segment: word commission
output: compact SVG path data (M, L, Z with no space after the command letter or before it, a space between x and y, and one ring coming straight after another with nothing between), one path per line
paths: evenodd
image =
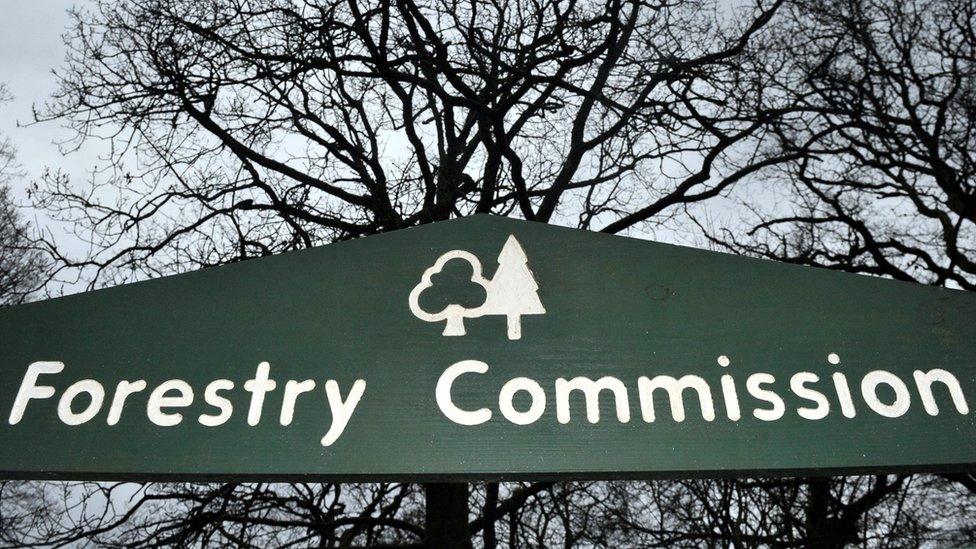
M870 371L859 380L851 380L842 372L833 372L827 380L812 372L797 372L788 378L789 390L807 405L797 407L795 413L806 420L819 420L828 416L835 401L842 415L852 419L865 404L873 413L894 419L908 413L915 392L926 413L933 416L941 413L936 394L963 416L970 410L959 381L949 370L937 369L915 370L909 383L885 369ZM636 394L642 419L650 424L658 420L655 408L667 400L672 421L681 422L686 418L685 398L694 394L703 420L716 420L715 396L720 393L726 419L739 422L743 415L739 387L733 375L723 374L715 385L699 375L641 377L636 378ZM556 419L563 424L571 422L570 396L577 392L585 398L585 417L591 423L601 422L600 395L612 397L617 422L631 421L631 394L623 380L612 376L599 377L556 378L554 385ZM465 359L448 367L440 376L434 389L437 405L446 419L466 427L490 422L494 414L490 408L462 409L453 398L454 387L489 371L488 363ZM537 422L547 411L547 392L537 380L518 376L504 383L498 392L497 409L505 420L521 426ZM58 398L57 414L60 421L71 426L87 423L97 418L107 400L105 387L98 381L86 378L67 387ZM186 381L173 379L161 383L150 392L145 405L146 418L160 427L178 426L185 418L178 410L189 407L195 399L194 390ZM358 378L344 395L336 380L325 380L324 389L332 423L320 442L325 447L335 443L349 424L366 389L366 381ZM35 362L28 366L8 417L11 426L21 422L30 401L54 398L56 390L38 378L59 374L66 368L62 362ZM745 393L760 404L751 408L751 415L762 421L775 421L787 415L787 404L774 385L778 381L773 374L760 372L745 376ZM234 411L233 402L225 396L236 387L230 379L215 379L204 388L203 401L214 409L195 418L203 426L214 427L227 423ZM278 383L269 377L270 364L261 362L252 379L243 382L243 390L250 393L246 422L253 427L260 423L266 395L278 389ZM287 380L281 392L280 424L287 427L292 422L298 398L315 390L316 382L310 379L302 381ZM119 381L111 398L104 421L109 425L118 424L129 397L148 389L145 380ZM527 393L529 406L516 407L516 394ZM724 355L716 361L724 368L732 362ZM827 362L837 366L841 358L831 353Z
M653 377L641 376L635 381L642 419L648 423L656 422L655 397L668 399L672 419L678 423L686 420L685 395L695 394L703 420L714 422L716 415L712 385L701 376L688 374L681 377L658 375ZM588 377L556 378L554 385L556 417L559 422L565 424L571 421L570 396L578 390L585 399L586 418L591 424L600 422L600 393L611 393L618 422L627 423L631 418L630 393L624 381L611 375L594 380ZM810 405L796 407L796 414L807 420L821 420L831 413L831 402L827 395L835 396L841 412L847 418L856 417L858 409L848 378L844 373L834 371L829 382L812 372L797 372L789 378L789 391ZM907 383L893 373L883 370L874 370L865 374L858 385L861 399L873 413L896 419L908 412L912 401L912 392ZM516 377L503 384L498 394L498 409L506 420L514 424L527 425L538 421L547 410L547 392L537 381L526 377ZM464 410L456 404L452 395L453 386L469 375L487 373L490 367L482 361L466 360L451 365L441 376L436 387L436 400L442 413L453 422L470 427L491 421L492 409ZM947 394L957 412L964 415L969 414L969 407L958 379L945 369L932 369L928 371L914 370L913 383L926 413L937 416L940 410L934 394L938 385ZM787 412L786 402L773 386L777 379L771 373L753 373L745 378L745 392L761 404L750 411L754 417L766 422L780 420ZM742 418L738 387L733 375L720 376L719 384L726 417L735 422ZM519 410L514 403L516 394L526 392L530 403L527 409ZM728 367L732 361L724 355L717 358L719 366ZM833 365L840 364L840 357L832 352L827 359Z

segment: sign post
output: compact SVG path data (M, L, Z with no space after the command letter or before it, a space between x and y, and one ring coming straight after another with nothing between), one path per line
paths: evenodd
M162 480L392 480L438 482L515 479L634 478L971 470L976 464L976 295L487 216L479 216L206 270L0 310L0 474L8 478L72 478Z

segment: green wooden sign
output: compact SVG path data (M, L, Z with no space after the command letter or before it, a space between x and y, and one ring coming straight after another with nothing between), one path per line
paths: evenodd
M976 295L486 216L478 216L177 276L0 310L0 475L10 478L267 479L386 479L621 478L663 476L790 474L973 469L976 463Z

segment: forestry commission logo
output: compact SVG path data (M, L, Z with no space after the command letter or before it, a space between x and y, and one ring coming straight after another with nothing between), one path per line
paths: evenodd
M497 259L498 267L492 279L485 278L480 260L473 254L464 250L451 250L441 255L434 264L423 272L420 282L414 287L409 296L410 310L416 317L427 322L447 321L442 336L462 336L466 333L463 319L494 315L507 316L507 337L511 340L521 339L521 315L543 315L546 311L537 293L538 285L528 265L528 259L524 250L514 235L509 235ZM479 287L484 296L480 305L470 306L454 301L450 301L434 313L421 306L422 294L435 287L435 279L450 263L465 262L470 266L471 273L469 282Z

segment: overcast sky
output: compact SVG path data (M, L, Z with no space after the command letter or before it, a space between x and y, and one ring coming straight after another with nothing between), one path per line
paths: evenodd
M0 106L0 134L7 135L18 150L18 161L28 176L14 184L17 196L22 197L26 184L41 173L45 167L59 168L77 178L83 179L98 166L107 164L99 161L98 144L90 144L76 153L65 156L61 155L56 142L66 140L72 134L57 122L49 122L24 127L32 121L32 105L40 106L54 90L56 83L51 71L62 64L64 49L61 36L69 22L67 10L79 2L64 2L57 0L0 0L0 82L6 83L14 98L13 102Z
M6 136L17 149L17 159L25 176L12 182L12 188L16 201L21 205L26 202L26 189L31 180L36 179L48 168L65 172L75 181L89 180L92 172L109 164L99 157L107 151L107 147L91 141L77 151L66 155L61 153L58 145L74 135L58 121L33 124L32 108L41 106L55 90L56 82L52 71L63 64L65 49L61 37L70 21L67 11L73 6L83 6L85 1L37 0L0 0L0 82L5 83L15 100L0 106L0 135ZM73 255L83 253L85 246L64 227L52 223L45 217L27 208L21 211L29 221L53 234L63 250ZM56 293L70 293L83 290L84 286L80 284L58 284L50 289Z

